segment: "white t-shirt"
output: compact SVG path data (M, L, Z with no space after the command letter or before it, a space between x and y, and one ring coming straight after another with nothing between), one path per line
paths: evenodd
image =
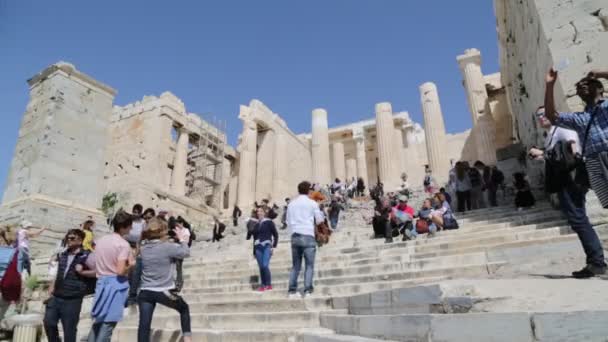
M288 204L287 215L287 222L292 234L297 233L303 235L315 236L315 223L320 223L325 219L319 207L318 203L312 200L307 195L300 195Z
M575 152L580 152L581 145L580 144L578 135L576 131L556 126L552 126L550 130L547 133L544 146L546 151L553 149L558 142L563 141L574 141L576 146L575 148Z

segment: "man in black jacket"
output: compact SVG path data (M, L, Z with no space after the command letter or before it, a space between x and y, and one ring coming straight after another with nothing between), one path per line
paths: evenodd
M223 238L225 237L221 234L223 234L226 228L225 224L219 221L218 217L214 217L213 237L212 242L218 242Z
M58 254L58 270L54 285L51 289L51 296L46 306L44 321L44 328L49 342L61 342L58 330L58 322L61 321L64 333L63 342L76 342L77 330L82 303L84 296L94 291L95 277L95 271L87 267L87 259L89 256L89 252L82 249L82 243L85 236L84 232L78 229L71 229L67 235L67 249L63 252Z

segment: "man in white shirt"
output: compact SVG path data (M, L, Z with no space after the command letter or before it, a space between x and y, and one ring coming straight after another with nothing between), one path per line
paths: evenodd
M577 234L580 240L586 256L586 266L580 271L573 272L572 276L576 278L589 278L606 272L606 264L604 260L603 248L601 243L587 216L585 199L587 190L582 190L576 186L570 176L568 175L547 183L548 184L557 184L562 186L550 190L557 191L561 209L566 216L571 227ZM577 132L575 131L556 126L552 126L551 122L545 117L544 107L540 107L536 113L540 126L548 131L545 141L545 151L550 151L554 149L558 143L570 144L573 153L580 153L581 149ZM530 151L530 156L535 159L544 159L544 151L533 147ZM547 169L547 174L551 173L549 169ZM549 174L545 176L549 179Z
M315 227L319 223L323 222L324 218L318 204L308 197L311 187L309 182L303 181L298 186L298 190L299 196L290 202L287 208L287 224L291 232L292 260L293 266L290 274L288 294L290 299L296 299L302 297L297 291L298 278L301 269L302 257L305 261L304 284L304 296L306 297L311 295L313 291L314 264L316 252Z

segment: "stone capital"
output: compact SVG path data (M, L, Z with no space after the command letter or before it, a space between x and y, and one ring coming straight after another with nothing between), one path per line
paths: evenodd
M459 64L460 68L464 69L466 65L470 64L472 63L477 65L481 65L481 54L479 50L474 48L470 49L465 50L464 54L457 57L457 60Z
M375 112L378 113L388 112L389 113L392 115L392 108L391 103L387 102L380 102L382 103L377 103L375 106Z
M361 141L365 140L365 132L363 127L354 127L352 130L353 139L356 141Z

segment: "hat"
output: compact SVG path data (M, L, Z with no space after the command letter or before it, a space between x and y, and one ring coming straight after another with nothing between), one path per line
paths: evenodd
M24 220L20 223L21 228L26 229L32 227L33 225L30 221Z
M399 201L402 202L406 202L408 201L408 197L404 195L400 195L398 198Z

